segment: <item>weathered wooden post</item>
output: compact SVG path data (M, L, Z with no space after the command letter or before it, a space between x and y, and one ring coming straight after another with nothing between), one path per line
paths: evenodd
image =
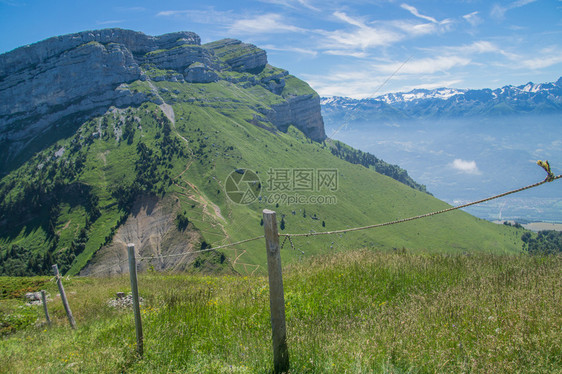
M129 267L131 287L132 291L133 303L133 307L135 322L136 333L137 343L137 352L140 357L144 356L143 355L143 337L141 316L139 299L138 290L137 277L137 273L135 255L135 248L134 244L130 243L127 246L128 253Z
M76 330L76 324L70 308L67 299L65 292L59 272L57 264L53 264L55 265L52 265L53 271L56 278L57 283L62 302L66 312L69 321L72 328Z
M281 373L289 370L289 359L286 332L285 309L281 262L279 240L276 217L276 212L264 209L263 216L268 266L270 297L270 307L272 328L272 332L274 363L274 373Z
M46 321L49 327L51 326L51 322L50 317L48 312L47 303L46 292L45 290L41 290L41 295L42 303L44 311L46 317Z

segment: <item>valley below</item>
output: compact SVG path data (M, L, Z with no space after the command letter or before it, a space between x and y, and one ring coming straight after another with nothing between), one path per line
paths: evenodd
M399 165L407 170L414 180L426 185L428 191L437 197L453 205L459 205L537 182L545 178L544 171L535 164L538 159L549 160L555 173L562 171L562 152L561 115L524 115L520 116L451 119L390 121L378 120L372 122L351 120L344 126L346 120L333 121L326 115L326 134L366 152L374 154L390 163ZM559 185L546 185L539 188L465 209L468 213L487 220L512 220L522 223L539 222L562 223L562 196Z

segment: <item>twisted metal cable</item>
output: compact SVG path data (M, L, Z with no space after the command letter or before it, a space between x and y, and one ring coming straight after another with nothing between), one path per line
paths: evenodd
M140 257L136 257L136 259L144 260L149 259L155 259L172 257L176 257L183 256L189 254L193 254L212 251L216 250L230 247L252 241L258 240L264 238L264 234L260 236L240 241L233 243L222 245L217 247L204 249L195 251L185 252L174 254L158 256Z
M546 179L540 182L514 190L480 200L457 206L420 215L412 217L377 224L353 228L323 232L319 232L295 234L279 234L279 236L294 237L307 237L312 236L336 234L369 229L392 225L415 220L456 210L485 202L533 188L537 187L543 184L562 178L562 175L555 176L549 173Z

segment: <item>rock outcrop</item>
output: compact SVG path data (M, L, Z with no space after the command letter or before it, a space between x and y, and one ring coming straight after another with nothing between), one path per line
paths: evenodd
M260 73L267 64L267 56L265 51L253 45L244 43L238 40L232 39L224 39L216 42L206 44L206 48L213 51L216 56L228 64L234 71L243 72Z
M170 199L160 200L153 196L140 196L135 203L127 220L116 233L112 243L99 250L89 264L81 271L80 275L101 275L105 276L126 273L128 269L127 256L127 243L134 243L137 255L151 260L139 261L138 266L140 272L152 267L156 270L168 269L177 271L186 269L198 255L193 253L196 245L200 245L201 237L197 231L189 229L184 232L177 232L175 221L177 208ZM111 263L115 266L107 266Z
M295 96L288 98L286 102L271 106L272 110L265 113L269 121L284 132L291 124L297 127L313 140L320 141L326 138L323 120L320 111L320 98L316 95Z
M253 45L232 39L225 39L202 45L199 36L191 32L178 32L153 37L139 32L119 29L105 29L55 37L0 55L0 166L0 174L6 171L10 162L29 147L36 149L45 145L40 143L48 131L80 124L89 117L104 113L112 106L120 107L135 106L147 101L159 102L160 98L151 92L129 90L129 84L136 81L165 80L193 83L213 83L222 79L232 81L233 76L227 72L239 73L246 86L261 85L271 92L283 98L283 103L273 105L267 114L268 119L282 131L292 124L316 141L325 138L318 97L308 86L306 94L286 95L284 82L289 72L283 71L268 76L262 73L267 65L267 56L265 51Z

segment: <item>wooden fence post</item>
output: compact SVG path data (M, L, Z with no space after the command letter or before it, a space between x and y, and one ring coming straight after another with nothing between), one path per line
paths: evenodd
M127 246L128 253L129 267L130 279L132 292L133 302L133 307L135 322L136 333L137 343L137 350L138 354L142 359L143 353L143 337L141 316L139 299L137 279L137 273L135 255L135 248L134 244L130 243Z
M41 296L44 312L46 317L46 321L49 327L51 326L51 322L50 317L48 312L46 296L46 292L45 290L41 290Z
M286 337L285 307L282 274L279 240L276 217L276 213L270 210L264 209L263 216L268 266L270 297L270 305L272 329L273 350L274 362L274 373L281 373L289 370L289 358Z
M53 271L56 278L58 287L62 302L66 312L69 321L72 328L76 330L76 324L70 308L68 302L59 272L57 264L53 264L55 265L52 265Z

